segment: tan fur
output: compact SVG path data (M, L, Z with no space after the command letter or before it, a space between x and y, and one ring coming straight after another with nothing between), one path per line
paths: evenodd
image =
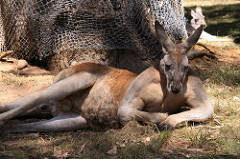
M97 80L95 84L91 89L85 101L81 107L81 114L89 123L92 127L103 126L113 127L115 128L119 127L119 120L117 116L118 106L119 108L120 102L121 102L126 91L133 80L136 76L137 75L126 70L122 70L114 69L112 68L107 75L105 75L101 78Z
M44 132L55 131L66 131L89 127L96 128L107 128L105 127L117 128L129 120L135 120L159 124L160 127L174 128L180 123L187 121L205 121L213 116L213 109L209 99L199 79L193 75L192 71L188 66L188 60L186 54L197 41L201 35L202 28L197 29L197 31L182 44L176 45L172 43L159 23L156 23L156 31L163 46L167 51L166 55L161 60L159 66L150 67L138 75L125 70L118 69L94 63L84 63L62 71L56 77L52 85L48 89L31 94L14 101L3 106L4 113L0 114L0 122L4 122L28 111L36 112L42 108L47 107L55 118L35 123L16 125L10 128L10 132L19 132L40 131ZM188 106L190 110L176 113L182 106Z
M82 63L84 64L74 66L71 68L66 69L60 72L55 78L53 83L55 83L72 75L80 72L87 72L93 74L99 75L107 73L109 70L109 68L105 66L103 68L103 65L95 63Z

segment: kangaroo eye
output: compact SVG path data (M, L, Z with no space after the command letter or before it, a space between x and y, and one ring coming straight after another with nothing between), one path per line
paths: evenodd
M170 70L171 65L169 65L165 64L165 69L166 71Z
M189 67L190 66L184 66L184 68L186 71Z

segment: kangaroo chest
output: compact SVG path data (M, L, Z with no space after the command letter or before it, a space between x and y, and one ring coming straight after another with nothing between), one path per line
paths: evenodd
M184 93L180 93L175 95L168 92L165 84L155 83L157 84L152 84L147 87L142 93L144 95L140 95L143 97L144 103L145 104L143 109L144 111L153 112L164 112L162 113L170 112L174 112L178 110L184 103L185 102Z
M185 98L183 93L176 94L172 94L168 92L167 93L162 104L161 111L162 112L174 113L180 109L180 107L186 104L185 102Z

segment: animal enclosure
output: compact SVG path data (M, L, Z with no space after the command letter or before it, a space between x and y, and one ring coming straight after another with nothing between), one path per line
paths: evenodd
M110 64L107 60L114 56L114 50L132 50L137 56L132 58L141 57L142 60L153 62L156 58L160 59L161 48L155 34L153 27L154 22L156 19L160 21L169 35L174 40L180 40L186 38L185 21L183 9L183 4L181 0L121 0L39 0L2 0L0 3L0 33L1 37L0 42L0 50L14 50L14 57L30 60L36 59L49 60L50 56L57 55L67 58L67 64L75 56L80 56L77 62L87 60L101 63L109 65ZM110 52L110 55L102 54L98 50L106 50ZM85 50L88 50L87 55Z

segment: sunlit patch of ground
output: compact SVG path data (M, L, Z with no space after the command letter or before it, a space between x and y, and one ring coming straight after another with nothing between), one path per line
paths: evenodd
M236 4L240 4L240 1L238 0L184 0L184 5L185 7L198 6L209 6L220 5L224 4L225 5Z

